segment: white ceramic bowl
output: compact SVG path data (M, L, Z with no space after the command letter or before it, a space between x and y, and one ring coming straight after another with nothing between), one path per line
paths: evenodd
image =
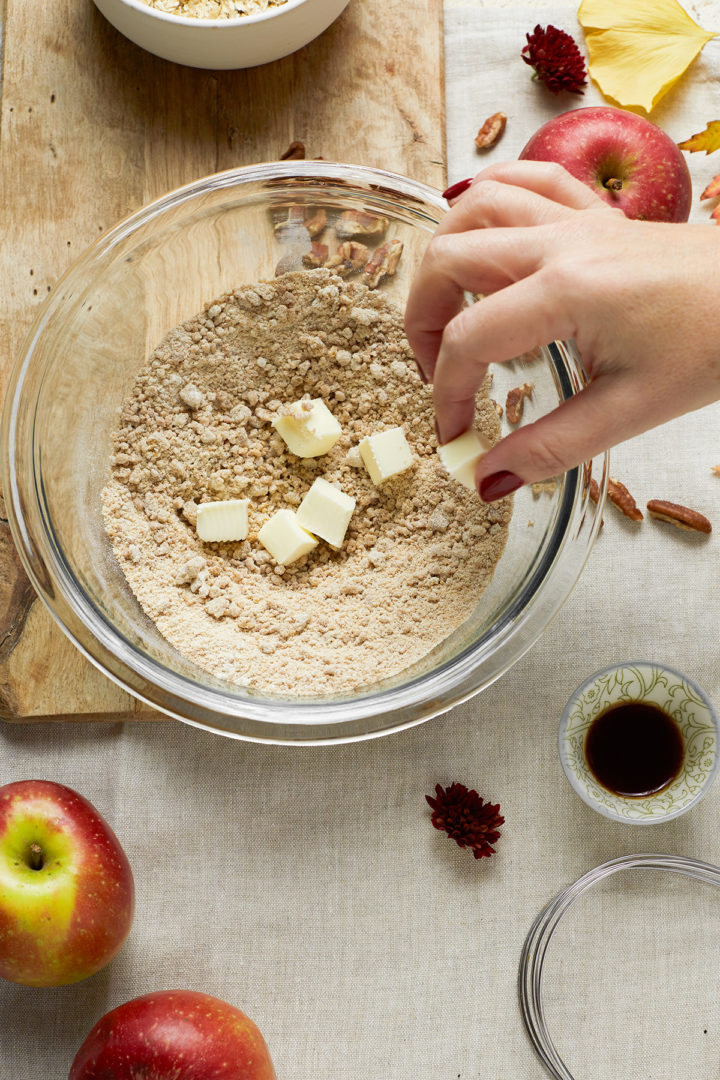
M573 693L564 710L559 730L559 752L562 765L570 784L584 802L602 815L613 820L633 824L650 824L666 822L683 814L697 804L708 791L715 778L720 760L718 744L718 721L712 704L698 685L687 676L670 667L647 661L629 661L600 670L592 675ZM685 760L675 781L659 792L645 797L623 797L608 790L596 780L588 765L585 753L585 739L592 722L609 707L626 701L644 701L658 706L675 720L683 739Z
M187 66L210 69L233 69L253 67L279 59L303 47L325 30L341 14L349 0L290 0L263 13L230 19L212 20L171 15L150 7L141 0L94 0L96 6L114 27L133 42L159 57Z

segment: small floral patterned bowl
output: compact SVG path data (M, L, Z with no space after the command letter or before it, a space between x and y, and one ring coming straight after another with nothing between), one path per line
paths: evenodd
M702 799L712 784L720 762L718 722L712 705L704 692L687 676L669 667L646 661L629 661L623 664L607 667L590 676L572 695L564 710L559 730L559 754L565 773L576 793L593 809L612 820L635 824L650 824L666 822L683 814ZM619 796L598 783L589 768L585 754L585 741L588 730L594 719L608 708L625 701L642 701L654 704L673 717L682 735L685 750L683 765L676 779L667 787L652 795L634 798Z

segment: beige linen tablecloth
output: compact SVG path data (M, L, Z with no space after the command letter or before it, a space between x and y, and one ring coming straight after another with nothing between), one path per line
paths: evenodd
M627 852L650 850L684 853L720 863L720 785L690 814L669 825L647 828L609 823L579 802L561 772L556 747L558 720L569 693L590 672L614 660L642 657L669 662L697 679L717 704L720 700L718 645L720 481L709 469L720 461L719 405L638 438L614 453L612 473L625 480L641 503L654 496L684 502L708 512L717 531L705 541L650 521L633 527L608 506L601 537L572 599L530 653L485 694L418 729L367 744L319 749L266 748L223 740L179 724L21 726L0 731L0 783L35 776L65 782L88 796L113 824L134 866L138 895L136 920L128 944L108 969L78 986L45 991L0 984L0 1080L54 1080L65 1077L75 1051L94 1021L109 1008L153 988L188 987L219 995L251 1013L268 1040L280 1077L297 1080L537 1080L544 1075L524 1035L516 1000L516 973L521 944L534 914L561 887L601 861ZM655 879L615 882L577 912L550 959L548 1021L579 1080L655 1079L702 1080L720 1076L720 1006L717 995L720 900L710 890ZM481 121L499 108L509 115L506 136L493 155L514 157L537 125L566 103L548 97L518 57L526 33L540 17L576 33L573 7L492 9L451 3L447 11L448 127L451 180L472 174L480 166L471 141ZM456 778L501 804L506 821L495 859L478 862L431 828L424 794ZM714 43L655 117L675 138L686 136L720 114L720 56ZM693 161L697 191L720 166L720 157ZM585 103L601 100L591 88Z

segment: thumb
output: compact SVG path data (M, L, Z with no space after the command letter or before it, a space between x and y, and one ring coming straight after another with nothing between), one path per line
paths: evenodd
M646 400L642 409L636 408L635 396L621 377L608 375L597 379L579 393L542 418L511 433L480 459L476 471L476 484L483 502L492 502L526 484L548 479L563 473L622 441L652 426L654 420L648 414Z

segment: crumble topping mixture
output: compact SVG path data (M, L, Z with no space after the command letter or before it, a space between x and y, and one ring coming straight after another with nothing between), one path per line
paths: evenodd
M109 482L103 494L104 521L116 555L133 592L165 638L190 660L218 677L277 695L311 697L353 692L399 672L420 659L471 615L505 547L512 499L489 505L447 475L437 455L431 390L420 382L399 311L380 293L321 269L284 275L272 281L241 288L209 304L203 312L170 332L145 364L123 406L114 438ZM288 567L278 566L257 541L258 529L280 507L295 510L318 475L358 500L340 551L324 543ZM326 455L306 460L292 455L270 422L302 395L322 399L342 426L342 436ZM397 425L403 427L415 459L414 467L375 487L361 459L357 444L364 437ZM202 543L195 530L198 503L239 498L250 499L248 539L225 543ZM476 428L494 442L499 437L499 418L485 386L476 399Z

